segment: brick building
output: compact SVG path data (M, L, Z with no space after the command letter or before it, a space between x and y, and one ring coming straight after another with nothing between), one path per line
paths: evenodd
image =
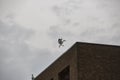
M120 46L106 45L101 44L85 43L76 42L73 46L60 57L47 68L40 74L34 79L36 80L120 80Z

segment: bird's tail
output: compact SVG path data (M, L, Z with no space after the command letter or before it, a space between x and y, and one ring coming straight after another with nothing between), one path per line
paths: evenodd
M64 43L66 40L63 40Z

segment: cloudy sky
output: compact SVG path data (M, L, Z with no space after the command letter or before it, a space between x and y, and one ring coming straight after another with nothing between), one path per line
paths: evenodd
M0 0L0 80L31 80L31 74L35 74L33 75L36 76L55 60L71 46L77 41L82 42L87 42L98 43L107 44L120 45L120 0ZM62 48L58 48L57 40L60 36L61 37L67 40Z

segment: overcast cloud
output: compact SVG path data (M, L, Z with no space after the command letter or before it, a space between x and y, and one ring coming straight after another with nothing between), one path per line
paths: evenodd
M15 80L19 79L21 80L30 79L30 75L35 72L32 71L34 71L38 73L43 69L44 69L45 65L48 66L48 63L49 65L53 57L55 58L53 55L51 58L51 52L49 50L45 49L36 49L28 45L27 43L28 39L35 33L33 31L29 30L19 27L19 25L7 25L4 23L0 21L0 65L1 63L0 68L0 79L3 80ZM44 60L44 64L43 62Z
M30 80L31 78L31 74L34 74L36 76L55 60L64 52L70 47L77 41L98 43L107 44L120 45L120 4L119 6L120 2L119 0L62 0L60 1L56 0L0 0L0 80ZM57 40L60 36L61 37L67 40L62 48L58 48Z

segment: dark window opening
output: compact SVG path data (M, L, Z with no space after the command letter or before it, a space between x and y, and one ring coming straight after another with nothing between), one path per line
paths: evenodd
M52 80L53 80L53 78L49 79Z
M58 75L59 75L59 80L70 80L70 68L69 70L70 67L69 66L67 67L61 71Z

